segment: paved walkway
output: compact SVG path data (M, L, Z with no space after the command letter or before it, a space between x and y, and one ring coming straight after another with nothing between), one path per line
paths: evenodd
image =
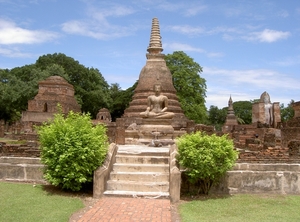
M112 222L110 221L119 222L145 221L156 222L171 222L171 207L170 200L166 199L156 199L134 198L112 197L104 197L94 204L92 208L85 213L77 222Z

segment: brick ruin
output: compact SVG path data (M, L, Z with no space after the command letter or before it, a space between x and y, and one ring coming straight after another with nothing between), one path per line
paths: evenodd
M0 121L0 137L3 137L20 141L20 143L10 144L6 144L5 142L1 142L0 147L0 156L11 156L34 157L39 157L38 140L37 135L35 131L35 127L52 118L57 111L57 105L60 104L63 114L67 114L71 110L75 112L81 112L80 107L74 96L74 87L63 78L59 76L51 76L48 78L39 82L38 94L33 99L28 101L28 110L23 112L21 120L10 126L3 121Z
M261 96L259 102L254 103L252 109L252 124L246 125L231 125L225 129L231 128L229 129L231 130L224 132L229 134L234 141L235 148L239 151L239 157L238 162L257 163L300 163L300 157L300 102L293 103L293 107L295 112L294 118L284 124L281 124L280 107L278 102L272 103L270 101L270 95L265 91Z
M284 124L280 123L280 109L277 102L272 104L273 125L267 124L266 111L263 106L264 104L263 100L253 104L252 113L252 124L246 125L241 125L237 124L232 105L232 100L230 96L226 122L223 127L223 133L227 133L234 141L235 148L240 151L238 162L259 163L299 163L300 159L300 101L293 104L293 108L295 114L293 118ZM3 141L0 145L0 156L17 156L38 157L39 155L37 140L37 136L34 130L34 126L42 123L39 114L37 119L32 121L23 121L25 118L21 121L9 126L0 120L0 137L4 137L16 140L28 141L21 144L6 144ZM70 87L63 79L62 84L53 84L51 80L55 82L63 78L50 77L50 83L41 82L42 84L41 90L34 100L28 102L29 105L27 113L27 118L29 112L36 113L43 113L48 117L47 112L42 108L48 103L49 111L53 111L55 106L54 98L62 103L64 112L74 108L77 112L79 106L74 102L75 106L68 106L69 103L62 102L74 94L73 87ZM104 108L99 110L97 117L93 122L95 125L101 123L106 125L109 142L125 141L125 132L128 127L123 119L112 122L110 114L108 110ZM187 121L185 127L191 131L203 131L209 134L217 133L212 126L202 125ZM48 92L54 92L63 86L66 86L63 93L55 95ZM47 85L51 87L54 86L51 90L46 90ZM265 91L260 98L263 98L265 95L269 96ZM42 91L46 92L44 98ZM52 116L54 112L49 112ZM61 95L63 99L60 99Z
M70 84L63 78L59 76L51 76L44 80L39 82L39 86L38 93L33 100L28 100L28 110L23 112L21 122L43 122L53 118L53 116L57 111L57 105L59 104L61 105L62 113L66 114L71 110L75 112L81 112L81 109L74 96L75 90L74 92L74 87Z

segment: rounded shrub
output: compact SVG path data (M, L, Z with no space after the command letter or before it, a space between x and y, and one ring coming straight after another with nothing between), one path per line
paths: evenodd
M178 139L176 143L178 147L178 154L177 159L180 165L186 169L185 173L191 183L195 184L199 184L198 193L208 194L212 184L222 177L226 172L232 168L236 161L238 156L238 152L234 148L233 141L227 137L227 135L220 136L214 135L208 135L199 131L191 134L186 134L182 136Z
M101 124L94 126L92 124L90 114L85 114L75 113L71 111L66 118L61 113L55 114L54 119L47 123L45 123L37 129L40 141L41 155L41 160L45 166L44 176L47 181L56 186L74 191L79 191L85 183L91 182L93 178L93 173L96 168L102 164L106 156L108 149L108 139L106 133L106 127Z

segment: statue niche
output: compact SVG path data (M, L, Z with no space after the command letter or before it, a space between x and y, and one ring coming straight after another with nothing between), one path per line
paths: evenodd
M278 124L281 120L280 110L280 106L278 102L272 103L271 102L269 94L265 92L261 94L259 102L254 103L252 107L252 123L257 123L262 127L267 127L276 128Z

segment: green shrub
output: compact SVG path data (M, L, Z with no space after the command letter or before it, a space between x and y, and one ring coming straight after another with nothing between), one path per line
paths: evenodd
M38 127L38 133L40 141L41 155L41 161L46 165L44 175L45 179L55 186L59 186L63 189L68 189L74 191L80 190L84 184L92 181L93 177L93 171L102 164L106 156L108 148L108 140L105 126L100 124L93 127L90 115L75 113L71 111L65 119L62 113L56 114L53 120Z
M228 135L218 136L214 134L210 136L200 132L190 134L186 134L180 137L177 142L178 150L179 155L177 157L178 163L186 169L185 175L186 174L189 181L194 184L199 184L199 188L198 193L208 194L212 184L222 177L228 170L232 168L236 161L238 154L234 149L233 141L226 136Z

